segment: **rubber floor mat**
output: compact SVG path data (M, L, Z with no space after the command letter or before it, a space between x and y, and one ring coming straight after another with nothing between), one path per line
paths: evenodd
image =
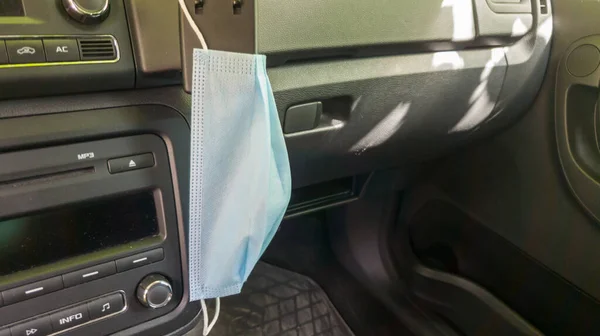
M325 293L317 284L307 277L263 263L259 261L243 288L241 294L227 297L221 299L221 310L219 320L210 334L212 336L235 336L239 335L258 336L342 336L353 335L332 305ZM202 335L202 322L187 335L191 336ZM209 320L214 315L213 300L209 300Z

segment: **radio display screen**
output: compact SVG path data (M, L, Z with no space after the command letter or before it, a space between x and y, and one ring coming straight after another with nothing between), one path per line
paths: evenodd
M84 202L70 205L16 218L0 220L0 276L59 261L65 259L160 235L153 192L149 191L140 193Z
M0 0L0 17L3 16L24 16L25 14L23 4L23 0Z

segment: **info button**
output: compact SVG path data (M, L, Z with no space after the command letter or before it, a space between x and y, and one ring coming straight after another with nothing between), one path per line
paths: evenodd
M77 326L82 324L90 320L88 312L87 305L82 305L75 307L58 312L51 315L50 318L53 330L57 332Z
M80 60L79 53L78 45L76 39L45 39L43 40L46 53L46 57L48 62L59 62L78 61Z

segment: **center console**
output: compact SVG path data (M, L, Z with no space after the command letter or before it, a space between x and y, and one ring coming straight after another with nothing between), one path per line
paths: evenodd
M0 321L16 336L33 329L50 330L56 333L110 318L110 328L144 321L163 314L174 308L182 297L181 262L176 223L171 177L164 141L155 135L136 136L44 148L0 155L0 161L5 163L0 169L0 219L0 273L1 308ZM65 298L82 300L73 307ZM123 291L137 286L137 291Z
M187 152L175 156L175 151L188 148L189 128L183 117L173 109L150 106L98 110L97 106L91 111L2 120L0 134L0 336L88 335L129 334L166 335L196 320L199 306L188 301L184 230L186 208L179 195L178 182L181 174L187 177L187 163L177 165L178 160L186 160ZM125 2L108 0L6 0L0 2L0 99L33 97L135 88L136 71Z
M0 124L0 146L4 151L0 156L0 287L0 336L63 335L106 335L119 332L125 334L163 335L194 319L198 312L197 305L188 303L183 221L181 201L176 191L180 174L187 172L187 163L180 164L174 156L174 144L183 149L189 148L189 131L183 117L167 107L146 106L117 109L100 110L12 119ZM31 145L36 148L11 149L11 142L18 137L21 147ZM51 126L62 124L62 131Z
M200 310L199 303L189 303L185 235L189 154L189 127L183 116L171 108L151 104L147 99L126 107L102 109L101 105L119 106L117 92L107 100L96 101L88 95L80 112L60 113L46 104L41 104L42 114L27 108L30 113L43 115L4 119L9 109L1 108L0 137L0 336L91 335L154 335L181 334L197 322ZM0 0L0 100L20 98L27 105L40 96L58 95L56 107L70 109L69 97L59 95L135 88L136 71L125 2L108 0Z

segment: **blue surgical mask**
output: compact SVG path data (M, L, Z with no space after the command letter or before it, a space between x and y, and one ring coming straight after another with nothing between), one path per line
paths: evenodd
M189 234L189 272L191 301L221 297L239 293L245 281L276 232L289 202L291 190L291 179L288 157L271 86L266 73L266 56L196 49L194 53L192 99L192 126Z

